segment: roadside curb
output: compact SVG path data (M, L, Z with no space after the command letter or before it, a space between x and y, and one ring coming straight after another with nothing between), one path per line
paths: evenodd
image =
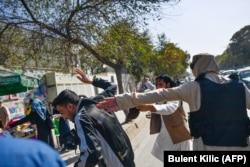
M126 124L122 125L123 128L129 137L131 141L131 144L134 138L146 123L150 119L146 118L146 114L148 113L144 112L141 112L139 116L137 118Z

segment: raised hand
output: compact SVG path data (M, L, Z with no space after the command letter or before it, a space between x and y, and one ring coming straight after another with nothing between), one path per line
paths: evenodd
M76 77L78 78L78 79L84 83L88 84L92 84L92 80L88 78L85 72L80 68L75 68L74 71L78 74L80 75Z

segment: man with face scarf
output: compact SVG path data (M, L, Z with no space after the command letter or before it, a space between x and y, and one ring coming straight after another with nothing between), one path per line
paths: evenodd
M249 122L246 108L250 108L250 90L242 83L241 83L236 79L225 78L219 74L219 68L213 55L204 53L193 56L190 66L196 79L195 80L174 88L160 89L155 90L144 93L135 93L137 92L117 95L112 98L105 98L105 100L97 104L97 108L103 108L109 111L117 111L121 109L131 108L139 105L159 102L164 101L182 100L188 103L190 109L189 118L189 123L191 134L195 140L193 144L193 150L248 150Z

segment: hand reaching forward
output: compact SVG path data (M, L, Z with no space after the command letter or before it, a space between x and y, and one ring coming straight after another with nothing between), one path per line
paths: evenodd
M100 109L104 109L108 111L109 112L115 112L119 110L119 108L114 97L106 97L108 98L104 98L104 100L96 104L96 107Z
M80 68L75 68L74 71L81 76L77 76L78 79L84 83L88 84L92 84L92 80L90 80L87 76L85 72L82 72L84 71Z

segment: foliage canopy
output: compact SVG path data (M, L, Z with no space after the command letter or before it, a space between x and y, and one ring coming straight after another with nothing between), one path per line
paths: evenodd
M235 33L233 35L230 40L230 42L227 48L222 55L217 58L219 64L222 69L227 69L238 68L250 65L250 25L247 25Z

